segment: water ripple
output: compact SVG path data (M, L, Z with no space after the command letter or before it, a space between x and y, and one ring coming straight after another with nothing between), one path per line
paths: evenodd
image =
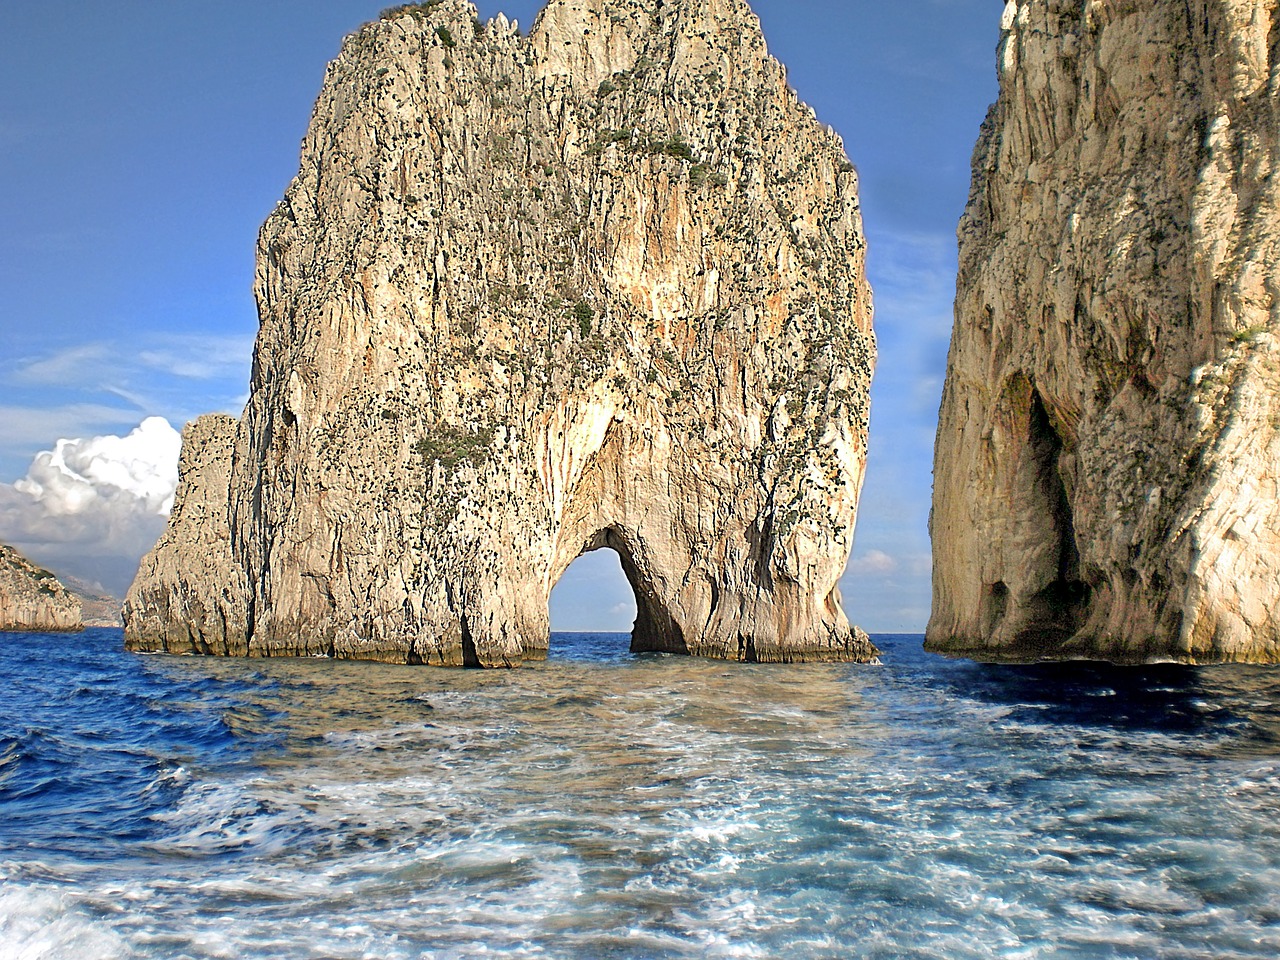
M124 655L116 631L90 631L47 656L48 638L3 636L0 661L11 695L0 703L0 957L618 957L1240 957L1280 956L1280 680L1260 669L981 666L924 655L917 638L877 637L886 654L883 668L743 666L628 654L623 637L557 636L550 662L509 673L469 673L309 661L182 660Z

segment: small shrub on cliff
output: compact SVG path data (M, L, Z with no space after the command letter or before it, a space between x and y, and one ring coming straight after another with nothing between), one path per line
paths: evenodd
M574 307L572 312L574 317L578 324L580 332L583 338L588 337L592 331L592 324L594 317L594 311L585 301L579 301Z
M1254 341L1258 336L1267 331L1267 326L1264 324L1259 324L1235 331L1232 335L1233 341L1237 343L1246 343Z
M386 8L379 13L379 19L393 19L404 14L409 14L419 21L423 20L428 12L440 4L443 0L426 0L426 2L402 4Z
M442 25L436 28L435 32L443 47L450 49L456 47L456 43L451 33L448 28Z
M693 162L695 158L691 146L678 135L674 135L663 141L659 141L650 145L650 152L669 156L684 161Z
M633 132L629 129L606 129L600 133L596 140L583 151L588 155L599 155L609 144L620 143L630 143L633 138Z
M433 433L418 440L414 447L415 451L428 464L439 462L447 471L453 471L464 459L478 466L487 459L494 436L493 428L483 429L473 433L461 428L446 426L439 428Z
M691 186L696 188L708 183L721 187L727 185L728 181L727 175L719 171L712 171L706 163L695 163L689 169L689 178Z

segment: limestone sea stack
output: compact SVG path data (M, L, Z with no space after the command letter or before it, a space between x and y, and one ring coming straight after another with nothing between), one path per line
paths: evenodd
M983 128L974 157L972 194L959 228L960 260L955 324L937 439L933 511L934 603L926 644L932 649L981 657L1104 658L1117 661L1276 661L1280 656L1280 440L1280 209L1280 17L1276 0L1048 0L1007 4L999 53L1000 95Z
M167 533L145 561L126 601L126 638L131 649L265 656L314 655L428 664L502 666L546 656L549 593L569 565L586 550L615 549L637 598L633 648L753 661L870 660L876 650L847 620L836 585L848 558L865 462L869 391L875 352L856 176L839 139L795 96L744 0L551 0L526 38L502 16L484 23L464 0L441 0L393 9L349 38L328 71L303 147L301 170L260 232L255 289L260 316L249 403L241 421L207 417L186 431L179 495Z
M54 574L35 565L11 547L0 544L0 631L61 632L74 632L83 629L80 600L70 593Z

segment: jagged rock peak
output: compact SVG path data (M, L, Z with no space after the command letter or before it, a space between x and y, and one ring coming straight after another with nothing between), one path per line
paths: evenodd
M1000 92L974 153L972 194L959 228L960 262L955 325L938 434L933 514L934 604L927 644L934 649L986 657L1091 657L1117 660L1274 661L1280 658L1280 508L1275 467L1280 454L1280 90L1280 17L1276 0L1055 0L1006 4L999 51Z
M836 585L848 557L865 460L870 378L875 354L856 174L839 141L790 90L745 2L553 1L524 38L501 17L481 24L470 4L445 0L389 12L351 37L328 70L303 147L301 170L259 235L256 287L261 322L248 407L239 424L206 423L184 440L183 484L168 533L143 565L126 606L128 643L136 649L263 654L312 654L438 664L506 665L546 655L550 589L583 551L615 549L638 601L633 647L746 660L871 659L875 649L845 618Z
M736 57L746 53L759 57L765 52L759 21L742 0L690 0L656 3L651 0L552 0L538 17L529 39L539 56L539 73L569 77L577 87L591 92L614 75L633 71L639 61L651 51L663 58L670 73L715 69L726 75L734 69Z
M11 547L0 544L0 631L61 632L74 632L83 629L80 601L66 589L54 574L35 565Z

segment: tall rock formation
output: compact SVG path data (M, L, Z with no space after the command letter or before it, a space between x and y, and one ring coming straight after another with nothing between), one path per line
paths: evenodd
M1021 0L1007 4L999 53L1001 90L975 149L972 195L961 223L956 319L936 449L934 507L934 605L926 643L933 649L982 656L1102 657L1116 660L1273 661L1280 657L1280 510L1276 466L1280 459L1280 206L1280 17L1276 0Z
M567 567L586 550L615 549L638 600L632 648L747 660L869 659L876 651L844 614L836 585L848 557L865 459L869 385L875 352L856 176L839 139L796 98L744 0L551 0L526 38L502 16L483 24L464 0L436 0L389 11L348 39L329 68L304 145L301 171L260 233L256 290L261 320L248 407L241 421L201 420L185 437L182 486L168 533L145 562L126 602L127 640L132 649L267 655L311 654L444 665L511 665L547 652L549 594Z
M0 631L73 632L83 629L80 601L68 591L53 573L36 566L11 547L0 544Z

